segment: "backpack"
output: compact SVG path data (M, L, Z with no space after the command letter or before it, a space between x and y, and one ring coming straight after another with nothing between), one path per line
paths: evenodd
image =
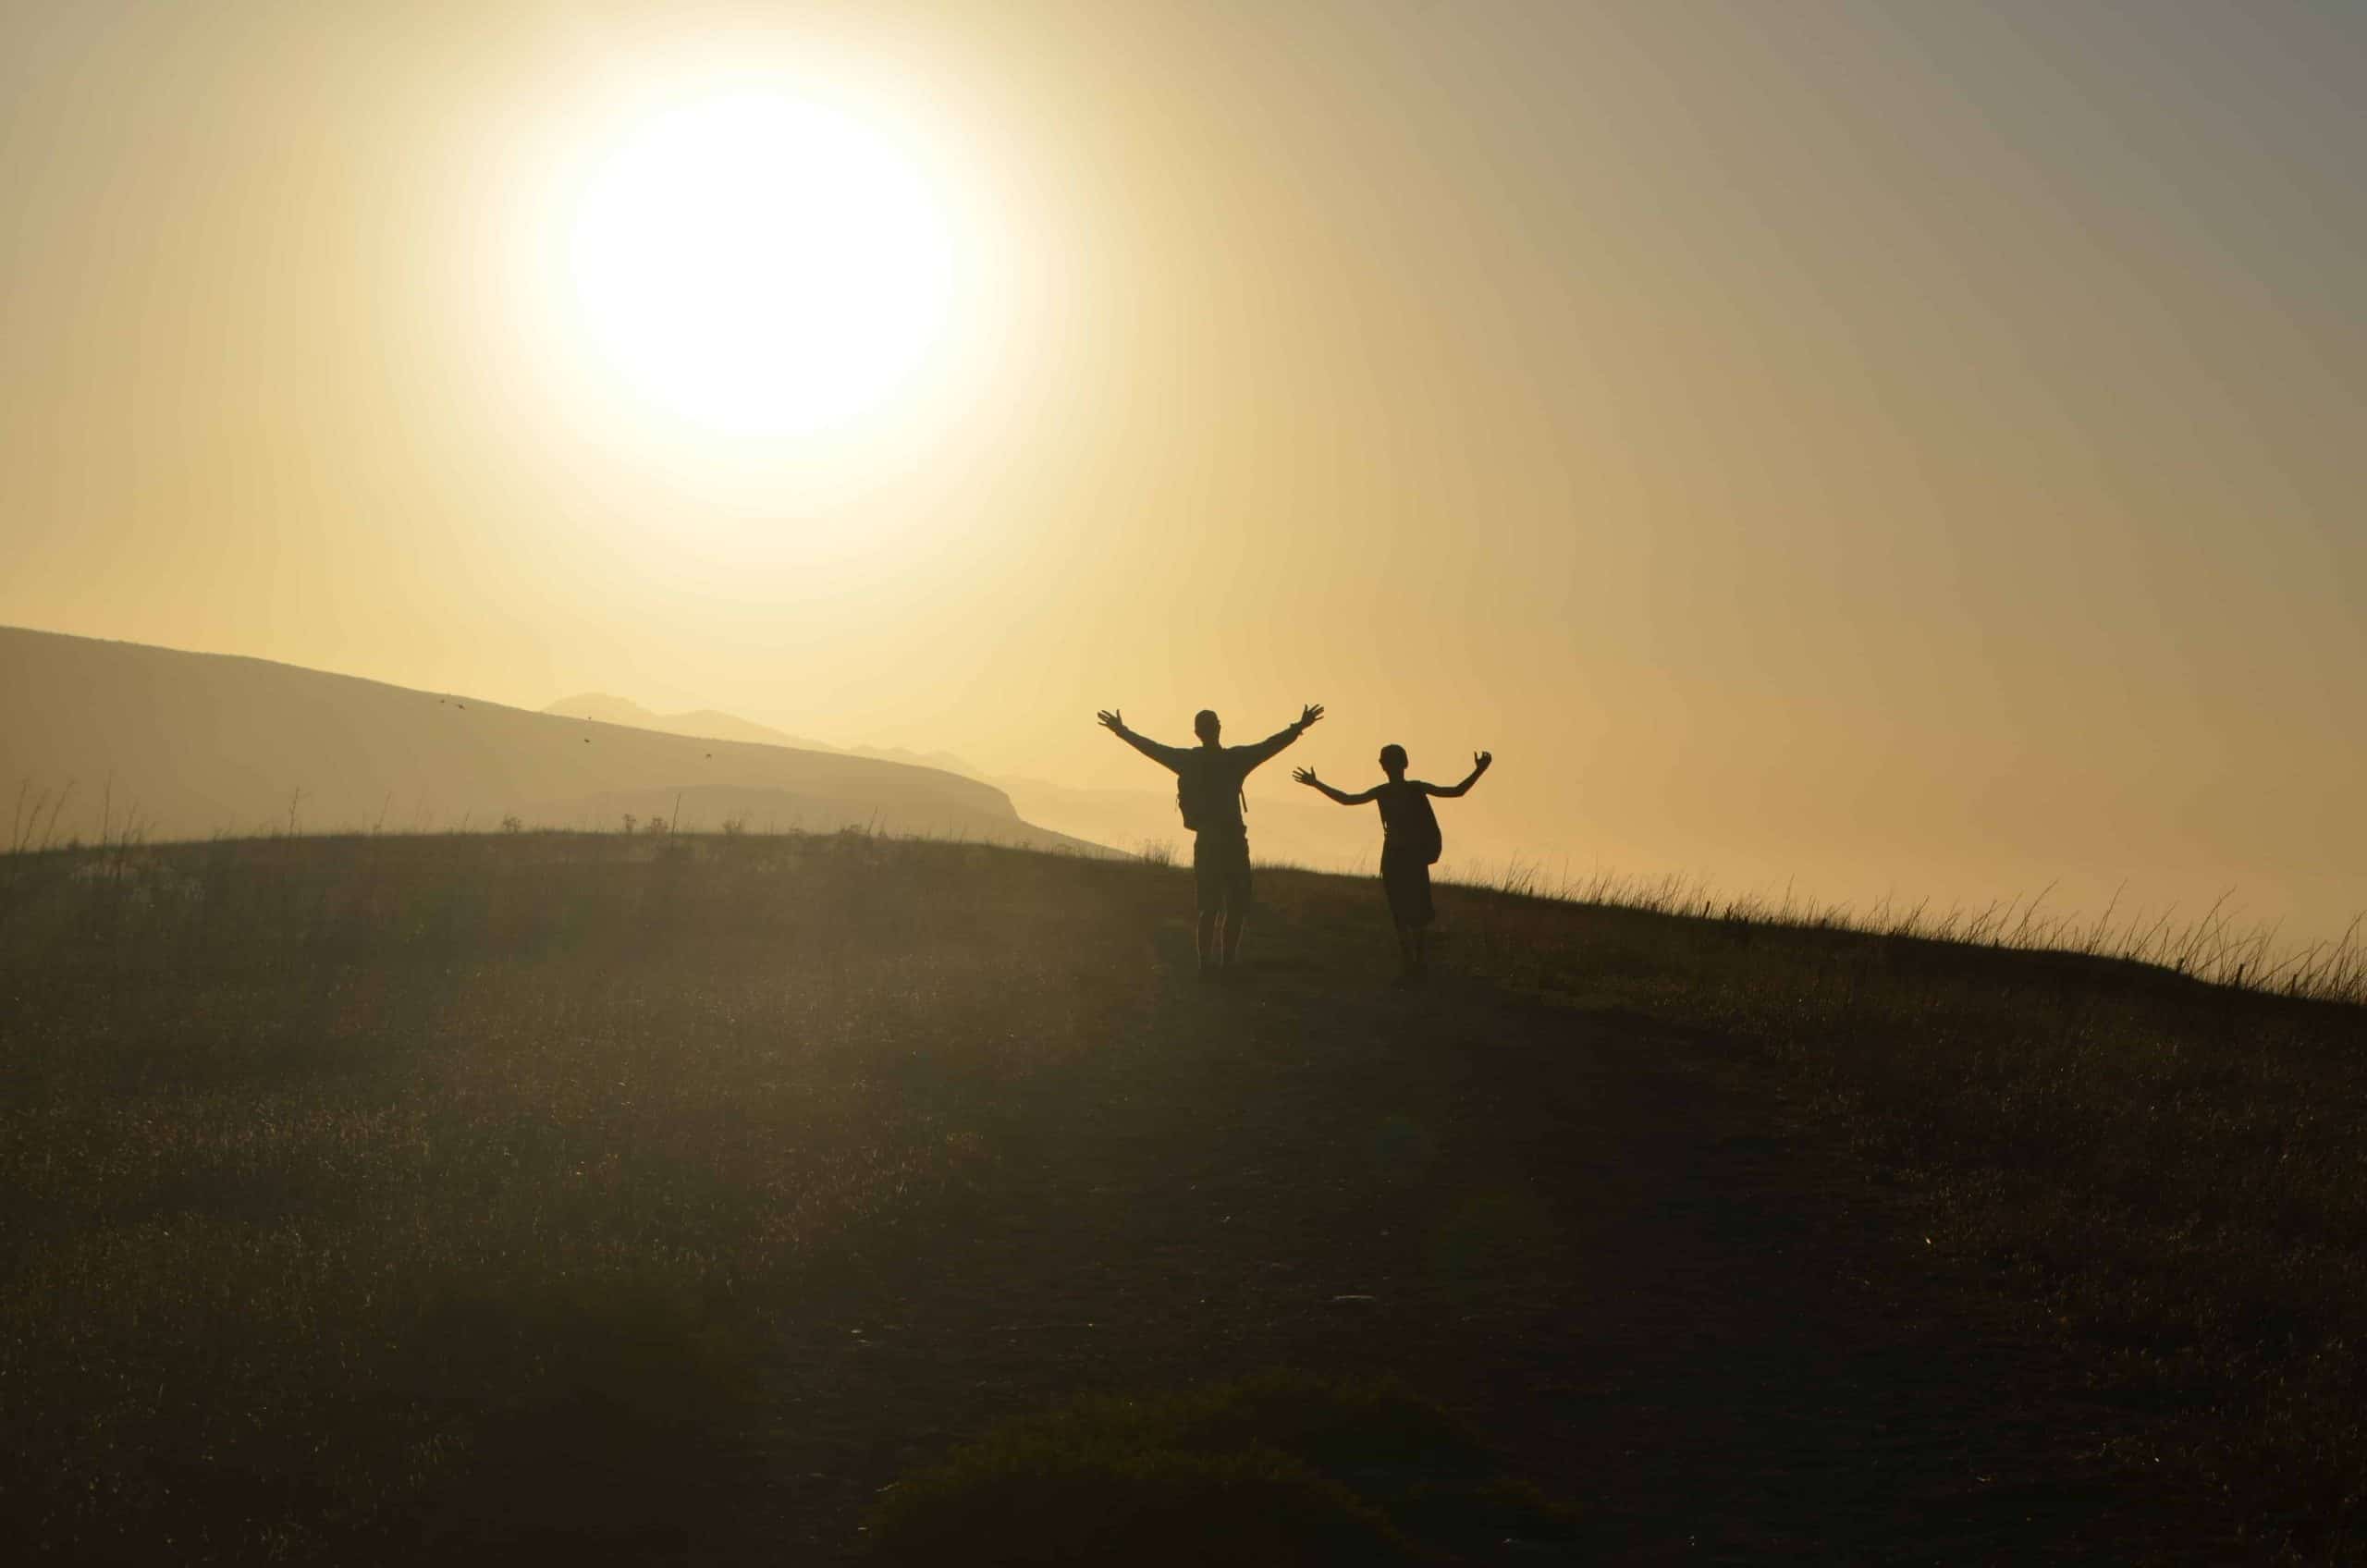
M1408 825L1408 848L1420 854L1426 864L1436 864L1442 853L1442 835L1428 793L1417 790L1411 796L1418 809L1410 814L1412 819Z
M1196 753L1177 769L1177 805L1186 829L1195 833L1217 823L1224 811L1219 772ZM1245 793L1240 797L1245 816Z

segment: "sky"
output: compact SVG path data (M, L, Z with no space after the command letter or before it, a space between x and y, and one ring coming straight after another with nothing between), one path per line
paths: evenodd
M728 712L832 741L951 750L987 769L1104 788L1159 783L1091 722L1103 706L1172 741L1209 705L1245 741L1322 702L1331 715L1290 756L1356 789L1392 740L1442 781L1488 747L1499 766L1446 824L1461 853L1868 901L2054 896L2059 907L2236 903L2307 936L2367 909L2367 741L2356 697L2367 676L2367 9L2339 4L1592 4L562 5L517 0L400 6L0 3L0 623L264 657L533 707L582 691ZM861 142L859 184L926 188L928 234L863 275L782 273L849 340L808 391L870 400L789 428L732 425L742 381L621 359L587 281L705 234L663 202L722 180L733 224L794 257L806 226L894 237L902 219L771 202L767 165L724 154L586 228L650 124L753 93L816 106ZM683 293L623 325L679 349ZM865 339L881 303L927 341ZM870 274L936 290L900 307Z

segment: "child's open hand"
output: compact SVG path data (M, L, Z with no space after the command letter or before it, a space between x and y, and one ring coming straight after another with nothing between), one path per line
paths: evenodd
M1294 770L1292 776L1296 782L1312 787L1318 785L1318 781L1315 770L1310 767L1304 766Z

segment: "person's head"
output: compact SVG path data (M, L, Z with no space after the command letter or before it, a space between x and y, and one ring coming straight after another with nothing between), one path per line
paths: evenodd
M1404 749L1400 745L1392 743L1384 746L1380 753L1379 761L1384 771L1392 780L1403 779L1408 766L1408 757Z
M1194 732L1204 743L1216 744L1220 732L1220 721L1214 710L1202 709L1194 717Z

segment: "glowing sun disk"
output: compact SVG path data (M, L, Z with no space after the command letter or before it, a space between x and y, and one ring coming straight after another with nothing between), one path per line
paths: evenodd
M952 236L926 178L890 141L831 109L791 97L746 93L699 102L659 116L621 145L593 177L574 214L569 257L577 303L599 352L644 395L681 419L729 434L813 434L868 411L910 378L944 330L951 311L955 272Z

